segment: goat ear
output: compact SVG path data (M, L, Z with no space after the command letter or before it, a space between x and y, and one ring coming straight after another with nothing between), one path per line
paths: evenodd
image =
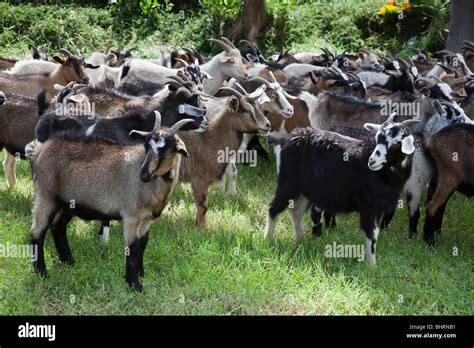
M149 134L149 132L140 131L138 130L133 130L129 133L129 137L130 136L135 139L145 140L146 138Z
M62 58L58 56L53 56L53 59L58 63L62 65L65 65L66 63L66 61Z
M414 137L411 135L410 135L403 138L402 143L401 151L406 154L412 154L415 150L414 141Z
M370 123L365 123L364 126L365 129L367 130L375 133L376 132L380 129L381 125Z
M97 69L101 66L99 65L93 65L89 63L86 63L85 66L86 68L93 69Z
M219 59L221 63L226 63L233 64L235 63L235 59L231 57L224 55Z
M54 86L53 86L56 91L60 92L66 87L60 84L54 84Z
M183 141L179 138L178 137L177 146L176 144L177 153L178 153L186 157L190 156L189 155L185 145Z
M233 95L229 100L227 105L231 111L236 112L238 111L240 104L239 100L235 97Z
M206 79L213 80L214 78L209 73L202 71L201 70L202 79Z
M77 94L79 95L74 95L70 97L69 96L69 101L70 100L76 103L82 103L85 99L86 101L86 96L83 94Z
M246 56L247 60L252 63L258 62L258 57L250 53L247 53Z
M431 94L431 92L429 88L427 87L423 87L419 90L419 94L422 94L426 96L427 97L429 97Z
M269 97L268 97L266 93L263 93L257 100L257 101L259 104L263 104L267 102L270 102L271 101Z

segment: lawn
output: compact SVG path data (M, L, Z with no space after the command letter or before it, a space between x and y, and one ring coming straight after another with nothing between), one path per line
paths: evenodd
M214 185L210 191L208 225L199 230L193 226L195 210L189 185L179 185L162 216L151 225L149 242L145 255L144 293L130 292L123 278L124 270L123 240L120 223L113 223L111 230L111 239L108 245L101 243L97 235L98 223L75 219L69 228L69 240L77 265L67 266L59 263L51 235L47 235L45 251L49 276L43 280L35 274L27 257L0 257L0 315L7 315L256 315L356 315L375 314L396 315L473 314L473 263L474 201L455 193L447 208L442 234L437 236L437 247L431 251L421 238L421 223L418 239L408 240L406 204L399 210L388 229L381 232L377 246L377 266L372 268L354 258L325 258L325 246L334 244L364 244L365 236L358 228L357 214L338 216L338 228L324 232L323 238L313 238L310 233L309 215L306 219L306 237L296 243L292 238L292 226L287 212L282 214L276 229L276 240L272 243L262 239L267 207L275 190L275 176L274 161L259 160L257 167L239 166L238 196L227 198ZM31 206L33 190L28 163L22 160L17 169L18 181L16 188L7 189L2 169L0 172L0 244L26 244L31 223Z

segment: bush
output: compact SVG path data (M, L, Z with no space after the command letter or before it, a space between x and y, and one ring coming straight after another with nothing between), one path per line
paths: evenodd
M137 46L144 57L156 57L161 46L167 45L197 48L205 54L214 54L220 49L206 40L225 35L240 16L242 0L202 0L198 1L144 0L118 0L110 5L95 5L101 1L84 1L79 2L88 6L73 5L71 1L52 1L53 5L45 5L0 3L0 24L3 29L0 35L0 54L22 55L28 51L27 44L31 42L37 45L49 45L53 53L63 46L73 51L79 48L86 54L90 52L87 42L101 49L109 39L116 47L120 44ZM448 5L438 0L426 5L424 0L412 1L418 6L404 11L404 20L398 19L397 14L377 15L378 9L385 5L386 0L364 1L350 1L267 0L268 25L262 32L258 42L263 52L268 55L286 49L295 51L317 50L321 45L340 52L346 49L353 52L362 47L393 53L415 46L434 52L444 47L444 38L440 34L447 25L449 17Z

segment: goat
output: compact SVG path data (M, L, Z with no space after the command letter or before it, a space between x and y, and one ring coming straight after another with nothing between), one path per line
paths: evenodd
M40 50L34 45L29 43L28 47L32 50L32 54L22 59L14 58L10 58L0 57L0 71L4 70L8 70L14 67L19 61L26 60L37 60L48 61L47 50Z
M3 165L8 186L13 187L16 182L15 166L17 158L24 158L24 146L34 139L34 130L38 120L36 112L36 99L20 95L12 94L7 94L6 102L0 108L0 152L4 147L6 151L6 157Z
M201 70L212 76L213 79L207 79L203 81L203 86L204 92L210 95L214 95L219 89L227 78L232 77L239 79L247 79L248 74L243 65L241 56L239 50L226 38L222 36L221 40L213 39L209 39L208 41L213 42L223 49L223 52L215 56L208 62L201 65Z
M291 138L283 146L281 153L281 166L278 175L276 195L269 206L264 238L272 238L277 216L293 201L291 212L295 235L298 239L303 233L303 217L309 201L316 207L331 213L338 213L356 211L360 212L360 226L366 235L366 255L369 265L376 265L375 250L379 230L378 221L384 212L395 210L398 198L411 169L411 158L414 151L413 136L409 134L408 128L409 124L418 121L408 120L398 124L393 122L395 114L393 114L381 125L368 123L363 126L368 130L376 133L375 143L343 136L336 133L308 128L298 129L291 134ZM317 215L313 210L313 218Z
M461 123L448 126L444 128L426 140L426 147L427 151L435 163L437 174L437 182L434 193L427 203L426 216L424 228L424 239L430 246L434 247L435 242L434 231L441 229L442 221L445 207L452 194L456 190L468 196L474 196L474 162L472 158L472 153L474 150L474 125Z
M425 150L425 140L445 127L457 123L472 123L462 110L456 103L434 100L432 104L437 113L426 122L423 129L423 134L413 134L415 138L415 151L413 155L413 162L411 174L404 187L403 192L406 193L409 219L409 236L410 238L417 233L417 227L420 215L419 208L422 192L433 176L436 170L432 160ZM393 215L385 215L381 223L381 227L384 228L388 225Z
M41 275L46 275L47 271L44 259L44 240L47 229L51 229L60 261L69 264L75 264L67 239L67 225L75 215L85 220L96 219L110 219L123 220L126 256L126 273L125 278L131 289L141 292L142 288L138 276L144 277L143 256L148 238L148 228L152 220L159 217L169 200L173 190L178 181L181 155L187 156L186 147L176 133L188 120L183 120L168 129L161 129L158 116L152 132L132 131L130 135L144 139L144 144L122 145L89 142L69 138L65 133L63 137L50 139L46 143L29 146L29 155L34 175L35 197L33 211L33 221L30 233L30 244L37 252L37 257L33 264L36 271ZM85 160L88 164L87 168L83 166Z
M55 84L66 85L70 82L75 81L83 81L87 82L87 77L84 69L86 66L82 59L73 55L66 50L62 49L60 51L66 56L66 60L58 56L54 56L53 59L58 63L56 69L47 74L33 75L26 75L22 76L18 75L0 74L0 89L6 93L12 93L21 94L34 98L44 89L48 90L49 100L57 93L54 87Z
M241 146L243 133L267 133L270 129L270 123L260 111L255 102L265 91L267 86L263 85L250 96L245 95L239 98L232 96L227 98L225 108L218 114L210 118L207 129L203 132L197 133L180 133L180 136L187 145L189 156L181 162L180 182L190 182L197 211L195 222L197 226L203 226L206 222L206 212L208 208L208 189L211 184L222 177L230 159L225 157L225 153L236 153ZM238 91L235 95L239 95Z
M367 87L372 86L376 86L386 88L393 91L404 90L402 91L413 92L414 90L414 82L419 76L417 69L409 57L410 63L407 63L404 59L399 59L400 66L400 70L391 71L387 69L385 72L365 71L358 72L357 76L364 82Z
M99 115L92 113L78 117L74 115L65 115L54 110L42 115L36 129L36 137L40 142L44 142L55 134L68 130L73 130L88 140L98 136L114 143L124 144L131 141L128 136L131 130L150 131L155 121L155 114L159 111L163 113L162 125L169 126L184 118L192 117L193 122L183 126L182 130L193 130L204 131L207 126L207 121L204 116L206 109L199 108L200 104L197 94L193 94L182 85L177 84L178 88L171 91L167 88L163 91L165 95L159 96L151 108L159 110L151 113L147 108L135 104L121 109L114 109L118 114L110 118L105 118ZM94 99L97 95L92 88L78 89L87 100L87 104ZM109 234L109 223L104 221L99 232L102 240L107 242ZM70 94L60 93L58 101L61 101L65 94L68 98L72 98ZM42 106L43 102L39 101L40 109L40 115L47 106ZM110 100L105 97L105 104L110 106Z
M289 118L293 115L293 106L288 102L287 98L292 99L296 99L296 98L285 92L279 84L271 72L270 73L272 79L271 82L259 77L254 77L246 81L239 81L240 83L235 82L231 84L232 89L231 95L235 93L235 88L240 89L241 94L235 96L241 98L244 94L252 99L252 95L247 94L256 92L260 86L265 85L267 90L257 100L257 106L263 114L274 113L281 115L284 119ZM226 195L234 195L237 193L236 188L236 183L238 171L235 162L233 160L227 168L225 174L219 182L219 186L222 191L225 192L225 187L226 177L229 176L229 190ZM240 150L245 150L253 137L257 136L253 134L245 134L241 145Z
M59 66L56 63L47 61L39 60L21 60L16 63L11 69L6 71L6 73L17 75L31 75L44 74L48 74L55 70Z
M147 96L135 97L123 94L110 89L102 88L87 87L78 89L76 93L81 93L87 96L95 108L96 113L106 117L114 117L131 112L143 114L156 109L166 114L187 114L190 116L203 115L201 107L200 94L193 89L194 85L178 79L169 82L163 89L153 96Z

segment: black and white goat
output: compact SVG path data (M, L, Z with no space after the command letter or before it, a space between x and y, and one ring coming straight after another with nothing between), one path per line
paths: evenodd
M347 137L334 132L305 128L295 130L288 141L283 146L281 152L281 164L278 176L276 194L268 209L268 216L265 232L265 238L272 238L277 216L293 202L293 207L290 211L293 219L295 237L300 237L303 233L303 216L310 202L314 205L312 217L314 222L319 223L321 210L334 214L355 211L360 213L360 226L366 235L366 256L369 265L376 265L375 252L377 238L379 231L378 221L383 213L394 211L402 189L411 172L412 155L415 150L414 139L409 130L409 125L418 121L410 120L399 123L394 123L395 112L381 125L368 123L364 125L367 130L375 132L375 142ZM320 226L315 225L316 232L321 233Z

